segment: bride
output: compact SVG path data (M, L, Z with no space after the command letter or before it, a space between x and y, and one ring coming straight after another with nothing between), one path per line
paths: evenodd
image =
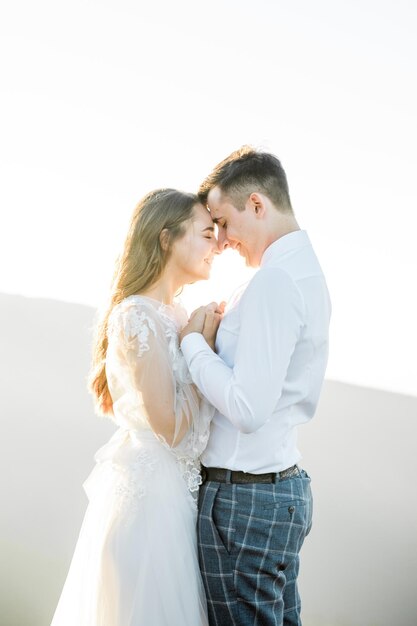
M218 249L211 217L195 196L170 189L150 192L135 209L122 254L117 264L109 306L97 332L90 386L100 411L113 419L119 428L107 444L97 452L95 468L84 485L89 503L68 575L51 626L207 626L206 602L198 565L196 543L196 495L201 482L198 459L207 442L212 409L193 385L178 343L178 333L187 321L187 314L174 300L174 296L184 284L208 278L212 261ZM212 346L222 311L213 304L207 308L203 332Z

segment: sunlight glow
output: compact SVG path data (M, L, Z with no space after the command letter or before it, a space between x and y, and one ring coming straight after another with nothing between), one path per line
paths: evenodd
M0 53L7 61L0 86L2 143L0 148L2 225L0 233L0 291L72 301L98 306L105 301L114 261L120 249L133 206L148 190L166 185L193 191L216 163L245 142L277 153L287 172L293 204L301 227L307 229L327 277L333 301L332 338L328 377L417 396L416 261L415 243L417 194L415 185L417 129L415 7L403 0L395 4L365 0L361 3L283 3L215 0L205 7L192 1L137 3L130 0L74 2L65 7L50 0L8 4L1 25ZM204 301L227 299L234 288L251 277L239 258L230 252L216 260L211 281L187 288L182 299L190 310Z

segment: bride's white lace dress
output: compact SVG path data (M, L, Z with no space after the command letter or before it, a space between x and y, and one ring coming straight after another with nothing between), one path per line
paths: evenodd
M196 497L201 480L198 459L208 440L212 408L200 395L193 384L178 344L178 331L187 320L185 312L178 304L171 308L144 296L129 296L113 309L109 322L106 372L114 406L114 419L119 428L109 442L97 452L95 468L84 485L89 502L69 572L51 626L205 626L207 622L205 597L198 565L196 541ZM170 412L175 415L175 428L168 439L160 436L166 423L158 430L158 417Z

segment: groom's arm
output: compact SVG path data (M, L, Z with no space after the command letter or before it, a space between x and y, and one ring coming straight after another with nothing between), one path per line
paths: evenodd
M281 395L289 363L304 324L305 315L303 299L295 283L287 273L277 268L266 268L259 271L249 284L240 302L240 327L233 369L229 367L209 347L201 334L193 333L186 335L180 344L188 364L193 380L205 397L239 430L244 433L250 433L257 430L267 422L275 408Z

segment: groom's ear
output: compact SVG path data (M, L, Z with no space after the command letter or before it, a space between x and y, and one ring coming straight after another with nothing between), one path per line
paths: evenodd
M161 247L165 252L169 250L170 236L169 230L167 229L163 229L159 235L159 239Z
M255 215L257 217L263 217L265 213L265 208L264 197L260 194L256 192L252 192L249 197L246 204L246 209L250 209Z

